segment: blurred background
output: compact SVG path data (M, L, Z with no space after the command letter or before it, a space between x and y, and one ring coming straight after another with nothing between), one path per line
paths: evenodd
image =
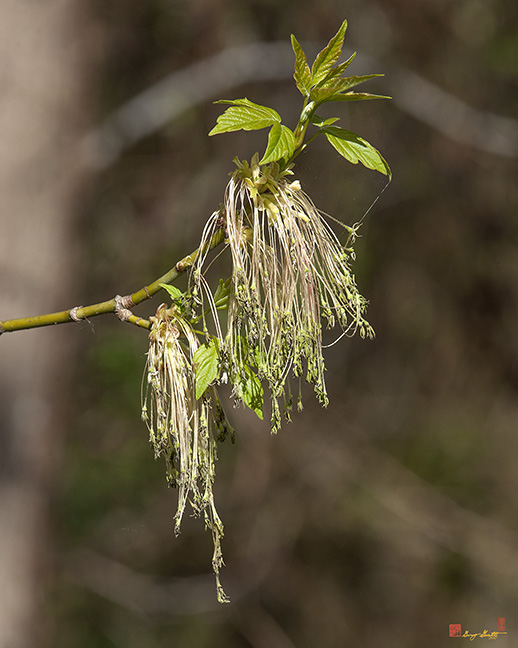
M223 584L233 603L217 604L211 566L212 542L201 521L185 517L182 536L173 538L176 491L166 488L163 463L154 461L140 413L140 387L147 347L146 332L107 316L82 323L3 335L0 344L0 647L151 648L194 646L202 648L406 647L448 644L450 623L470 632L497 631L497 617L506 617L508 634L497 639L512 646L518 638L518 339L516 332L518 301L518 4L510 0L246 0L99 0L4 1L0 10L0 125L2 136L0 163L0 263L1 319L66 309L130 293L157 278L196 247L205 220L221 201L234 156L247 157L265 148L266 131L206 137L221 109L213 100L243 97L277 108L288 125L296 123L301 101L292 79L291 32L313 56L348 18L344 55L359 52L350 74L386 73L364 90L394 96L392 101L332 105L330 111L383 152L395 177L366 217L357 246L356 276L362 293L370 300L369 319L377 333L376 340L344 339L327 352L330 406L323 411L307 388L304 410L274 438L252 412L226 407L238 437L220 447L215 493L225 526ZM361 219L387 183L379 174L349 165L323 141L317 141L297 163L297 177L319 208L350 225ZM134 310L147 318L164 297L160 295Z

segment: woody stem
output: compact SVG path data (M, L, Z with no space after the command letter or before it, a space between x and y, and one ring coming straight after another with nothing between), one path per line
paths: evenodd
M116 313L120 319L144 328L149 328L149 322L132 314L130 308L150 298L158 292L161 288L160 284L168 284L172 283L193 264L200 252L213 249L224 241L224 229L219 229L207 243L204 250L198 248L194 251L177 262L173 268L150 284L125 297L117 296L109 300L84 307L76 307L62 311L48 314L0 321L0 333L9 332L45 326L74 322L109 313Z

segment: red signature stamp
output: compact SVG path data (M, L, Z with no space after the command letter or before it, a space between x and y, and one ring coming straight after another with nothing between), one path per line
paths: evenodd
M449 636L452 637L461 636L461 624L450 624L449 627Z

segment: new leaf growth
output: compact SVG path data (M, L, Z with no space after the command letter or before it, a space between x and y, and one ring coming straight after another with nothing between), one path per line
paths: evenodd
M310 69L305 52L294 35L290 36L295 57L294 79L297 87L304 98L304 102L298 124L294 130L281 123L281 116L271 108L254 103L247 99L223 100L216 102L231 104L218 118L216 125L208 135L214 135L243 129L248 131L270 128L266 150L260 161L260 165L280 161L285 169L300 151L306 147L305 137L310 124L317 129L312 138L322 133L339 154L353 164L361 163L366 167L391 177L391 171L383 156L365 139L350 131L333 125L339 118L321 119L315 112L323 103L372 100L391 98L383 95L352 91L355 87L383 74L372 74L360 76L343 76L355 57L355 52L344 63L338 63L341 55L347 24L346 19L336 34L318 55Z

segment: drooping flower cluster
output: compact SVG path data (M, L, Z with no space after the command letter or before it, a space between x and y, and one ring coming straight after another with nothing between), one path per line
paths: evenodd
M284 397L286 416L291 408L290 373L311 383L320 402L325 406L328 402L324 377L325 365L322 350L322 320L328 328L338 325L345 334L352 335L357 329L362 337L373 337L373 330L363 317L367 303L358 290L349 263L353 253L341 244L323 216L302 189L299 182L291 180L289 169L282 171L277 163L261 166L256 155L251 164L237 161L238 168L232 175L227 187L222 212L225 222L227 241L233 263L226 335L222 342L229 374L238 399L252 367L268 385L272 399L272 432L278 431L281 421L278 399ZM201 255L193 276L199 282L205 257ZM350 239L354 239L355 229L349 228ZM222 217L219 212L213 215L213 222Z
M188 499L196 516L203 514L206 526L211 529L214 544L213 569L216 577L219 600L225 601L226 597L219 581L219 572L222 565L221 539L223 535L223 525L214 504L213 487L217 454L215 445L229 433L229 427L215 391L197 400L196 394L193 356L201 344L185 317L180 316L175 305L168 309L163 303L151 319L152 326L149 336L150 342L146 370L146 380L143 386L143 400L142 417L148 427L155 457L164 456L166 463L166 474L169 485L178 488L178 506L175 518L175 533L179 535L181 523Z

